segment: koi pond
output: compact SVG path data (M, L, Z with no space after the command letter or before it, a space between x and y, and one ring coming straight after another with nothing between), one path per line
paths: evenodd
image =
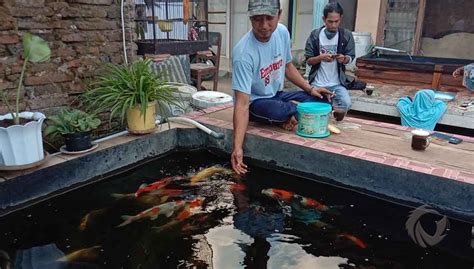
M348 190L320 183L317 178L311 180L250 165L250 173L240 178L232 173L227 159L204 150L176 151L132 169L49 199L8 215L0 219L0 268L236 268L474 268L474 251L471 245L471 231L473 224L449 218L449 224L443 232L445 236L437 245L424 248L414 243L406 229L407 220L413 209ZM435 235L441 216L431 214L418 219L426 233Z

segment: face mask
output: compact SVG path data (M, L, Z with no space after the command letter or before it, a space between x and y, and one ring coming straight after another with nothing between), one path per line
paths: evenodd
M324 32L325 34L328 39L331 39L336 35L337 31L336 32L332 32L330 31L326 28L325 27Z

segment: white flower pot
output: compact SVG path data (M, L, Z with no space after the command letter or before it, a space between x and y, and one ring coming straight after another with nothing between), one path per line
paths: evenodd
M0 166L15 166L31 164L39 161L43 159L44 155L42 139L42 132L41 127L44 120L46 118L44 114L37 112L20 112L20 118L29 119L33 120L24 125L13 125L6 128L0 126ZM11 113L4 115L0 115L0 120L8 119L12 119Z

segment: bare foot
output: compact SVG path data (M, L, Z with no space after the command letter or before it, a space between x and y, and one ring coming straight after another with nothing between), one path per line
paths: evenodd
M298 122L294 116L293 115L290 119L280 125L282 128L288 131L295 131L297 127Z

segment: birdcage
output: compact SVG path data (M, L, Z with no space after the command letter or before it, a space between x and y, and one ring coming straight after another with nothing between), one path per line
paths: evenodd
M149 54L170 54L174 55L181 54L192 54L198 51L207 50L209 45L208 42L208 0L135 0L136 7L135 11L137 40L138 54L142 55Z

